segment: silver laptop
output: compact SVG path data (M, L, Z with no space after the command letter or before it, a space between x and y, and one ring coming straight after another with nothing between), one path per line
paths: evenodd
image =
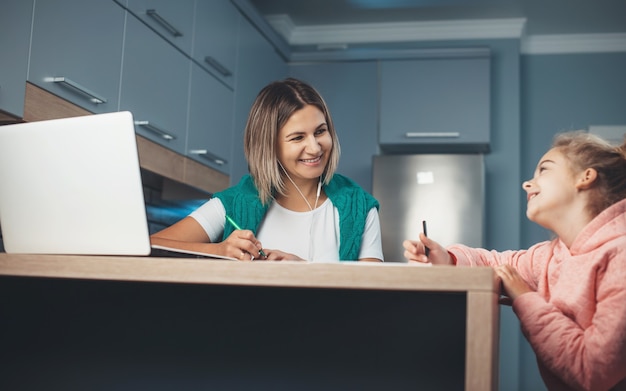
M79 117L0 126L0 226L6 253L109 255L150 255L150 243L133 120L131 112L116 112Z

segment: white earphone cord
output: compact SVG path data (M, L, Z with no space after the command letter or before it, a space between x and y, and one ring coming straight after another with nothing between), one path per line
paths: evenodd
M320 175L318 183L314 208L312 208L310 203L286 171L282 165L279 160L278 163L285 174L290 181L304 200L308 206L311 211L317 208L319 198L321 191L322 180ZM314 247L312 242L313 240L313 233L312 235L313 227L313 222L314 214L311 214L311 221L309 229L309 261L312 261L314 258Z
M318 185L317 187L316 198L314 206L315 207L311 207L311 205L307 199L303 194L299 188L292 179L286 171L280 162L279 160L278 163L290 181L304 200L311 211L312 211L317 208L318 202L320 196L321 190L321 176L319 179Z

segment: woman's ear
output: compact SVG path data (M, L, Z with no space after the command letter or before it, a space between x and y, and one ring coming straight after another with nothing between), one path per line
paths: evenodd
M597 178L597 171L592 168L588 168L580 173L575 187L579 190L588 189L590 188Z

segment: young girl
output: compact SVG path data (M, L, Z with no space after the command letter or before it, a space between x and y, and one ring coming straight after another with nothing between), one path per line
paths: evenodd
M522 330L535 352L544 382L550 390L582 389L587 390L626 390L626 139L620 147L612 146L595 136L581 132L568 132L556 136L552 148L541 159L532 179L522 184L527 196L527 217L557 235L554 240L536 244L527 250L499 252L454 245L446 249L423 235L416 241L404 240L405 256L409 261L470 266L492 266L501 279L504 291L512 301L512 308L520 320ZM429 257L424 256L425 246L430 249Z
M335 173L339 160L340 149L338 140L326 103L314 88L296 79L287 79L267 85L258 95L251 109L244 135L244 153L249 166L250 175L244 176L238 185L215 194L213 198L181 221L151 236L152 244L220 255L245 260L253 259L326 261L352 260L383 261L377 201L348 178Z

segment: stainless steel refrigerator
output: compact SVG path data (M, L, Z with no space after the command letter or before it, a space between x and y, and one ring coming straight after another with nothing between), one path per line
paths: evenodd
M417 239L422 229L422 221L427 221L428 236L445 246L456 243L460 243L476 247L482 247L484 239L485 179L484 158L482 154L420 154L416 155L382 155L373 157L373 195L379 200L383 250L385 261L404 261L402 241L408 238Z

